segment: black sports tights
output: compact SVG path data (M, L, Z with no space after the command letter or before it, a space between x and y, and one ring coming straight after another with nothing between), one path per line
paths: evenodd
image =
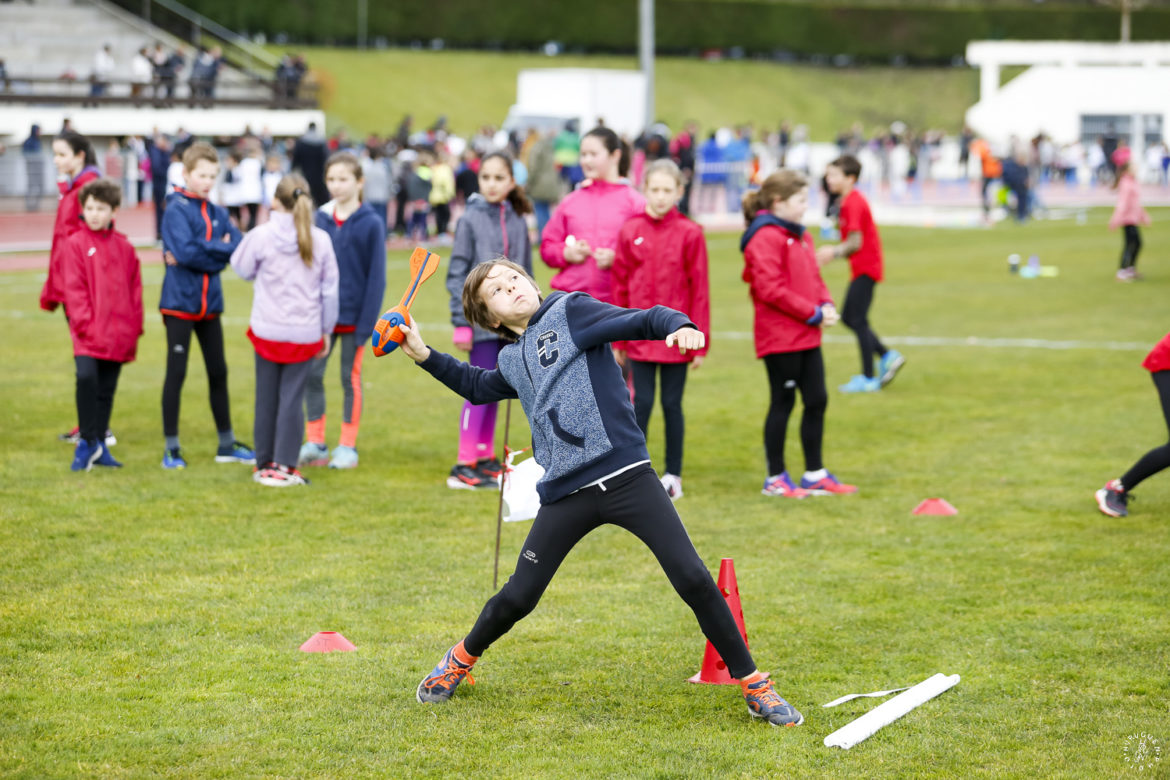
M764 357L771 393L771 400L764 427L765 448L769 475L776 475L786 470L784 452L789 417L795 405L796 392L799 388L804 407L800 429L801 440L807 471L816 471L822 468L822 448L824 417L828 400L825 384L824 362L821 350L817 348L795 352L771 354Z
M682 406L682 398L690 363L655 363L630 360L634 386L634 405L636 422L646 436L655 398L655 384L656 374L661 373L661 402L664 418L665 450L666 454L665 462L666 472L678 476L682 475L685 422Z
M755 664L722 595L694 547L678 515L652 468L646 463L616 476L602 486L586 487L562 499L542 506L524 543L515 570L502 589L486 603L470 633L464 638L464 647L470 655L478 656L533 610L565 557L582 538L606 522L630 531L651 549L678 594L694 612L702 631L727 664L729 673L739 679L755 671Z
M198 339L207 373L211 409L218 432L232 430L222 328L219 317L202 320L188 320L164 314L164 321L167 337L167 359L162 401L164 436L178 436L181 390L185 381L192 331Z
M1170 442L1149 451L1132 466L1121 478L1122 485L1126 491L1131 490L1144 480L1165 469L1170 468ZM1170 428L1170 370L1153 372L1152 377L1159 396L1162 410L1169 430Z

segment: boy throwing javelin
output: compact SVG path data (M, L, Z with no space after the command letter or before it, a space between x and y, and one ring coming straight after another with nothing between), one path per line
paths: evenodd
M403 351L444 384L476 405L518 397L531 424L534 456L547 471L537 487L542 506L525 541L514 572L500 591L487 602L469 634L451 649L417 687L416 698L423 703L448 701L472 667L481 654L535 607L565 556L588 533L607 522L631 531L651 549L677 592L694 612L702 630L740 682L751 715L778 727L802 724L803 716L775 692L771 681L758 671L723 597L698 554L653 469L620 369L613 358L610 341L661 339L683 352L704 347L704 336L685 315L660 305L647 310L625 309L600 302L586 294L555 292L545 300L533 279L518 264L502 259L478 265L468 275L461 295L467 321L493 331L510 342L500 351L497 369L476 368L426 346L416 326L404 327Z

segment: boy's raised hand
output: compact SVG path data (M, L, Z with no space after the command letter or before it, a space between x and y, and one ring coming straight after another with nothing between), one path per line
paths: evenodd
M405 337L401 345L403 352L410 358L419 363L425 361L430 355L430 350L426 345L422 338L417 326L417 322L413 322L412 325L400 325L399 328Z
M702 332L692 327L687 326L677 330L666 337L665 344L668 348L677 345L681 354L685 354L688 349L700 349L705 346L705 337Z

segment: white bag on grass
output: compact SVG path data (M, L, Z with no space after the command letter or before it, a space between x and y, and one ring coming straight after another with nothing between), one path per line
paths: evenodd
M543 477L545 470L531 456L514 466L515 457L528 450L519 450L508 454L507 458L503 492L504 511L503 520L508 522L529 520L534 519L540 508L540 500L536 488L537 482Z

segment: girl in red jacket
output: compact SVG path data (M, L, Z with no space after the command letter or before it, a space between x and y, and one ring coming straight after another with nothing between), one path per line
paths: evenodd
M1149 451L1118 479L1113 479L1095 493L1100 512L1113 517L1127 517L1127 504L1132 490L1142 481L1170 467L1170 442ZM1153 349L1142 363L1143 367L1150 371L1160 400L1162 411L1168 427L1170 429L1170 334L1167 334Z
M620 307L645 309L661 304L684 313L710 341L710 316L707 249L701 227L685 217L675 208L685 189L682 173L673 161L661 158L647 167L645 180L646 212L628 219L619 233L612 274L615 303ZM684 434L682 402L688 364L697 369L702 364L708 346L682 354L655 341L636 341L615 345L619 361L627 360L633 377L635 418L644 435L648 435L648 426L654 403L656 374L661 376L661 401L665 424L666 470L660 481L673 501L683 496L681 481Z
M757 356L764 359L772 396L764 431L768 473L762 492L766 495L792 498L857 492L855 486L842 484L822 464L823 417L828 403L821 349L821 327L834 325L840 319L818 269L812 241L801 221L808 204L808 185L805 175L784 168L770 175L759 190L744 195L743 208L748 227L739 244L745 256L744 281L748 283L755 309L754 331ZM800 433L807 468L798 488L785 469L784 448L788 421L799 388L804 405Z
M139 260L126 237L113 229L112 219L121 199L121 185L108 179L97 179L84 186L79 195L84 221L83 226L66 241L62 251L61 273L64 302L68 312L76 366L76 400L80 431L72 466L73 471L89 470L94 464L120 468L103 441L122 364L135 360L137 342L143 331L142 289Z

